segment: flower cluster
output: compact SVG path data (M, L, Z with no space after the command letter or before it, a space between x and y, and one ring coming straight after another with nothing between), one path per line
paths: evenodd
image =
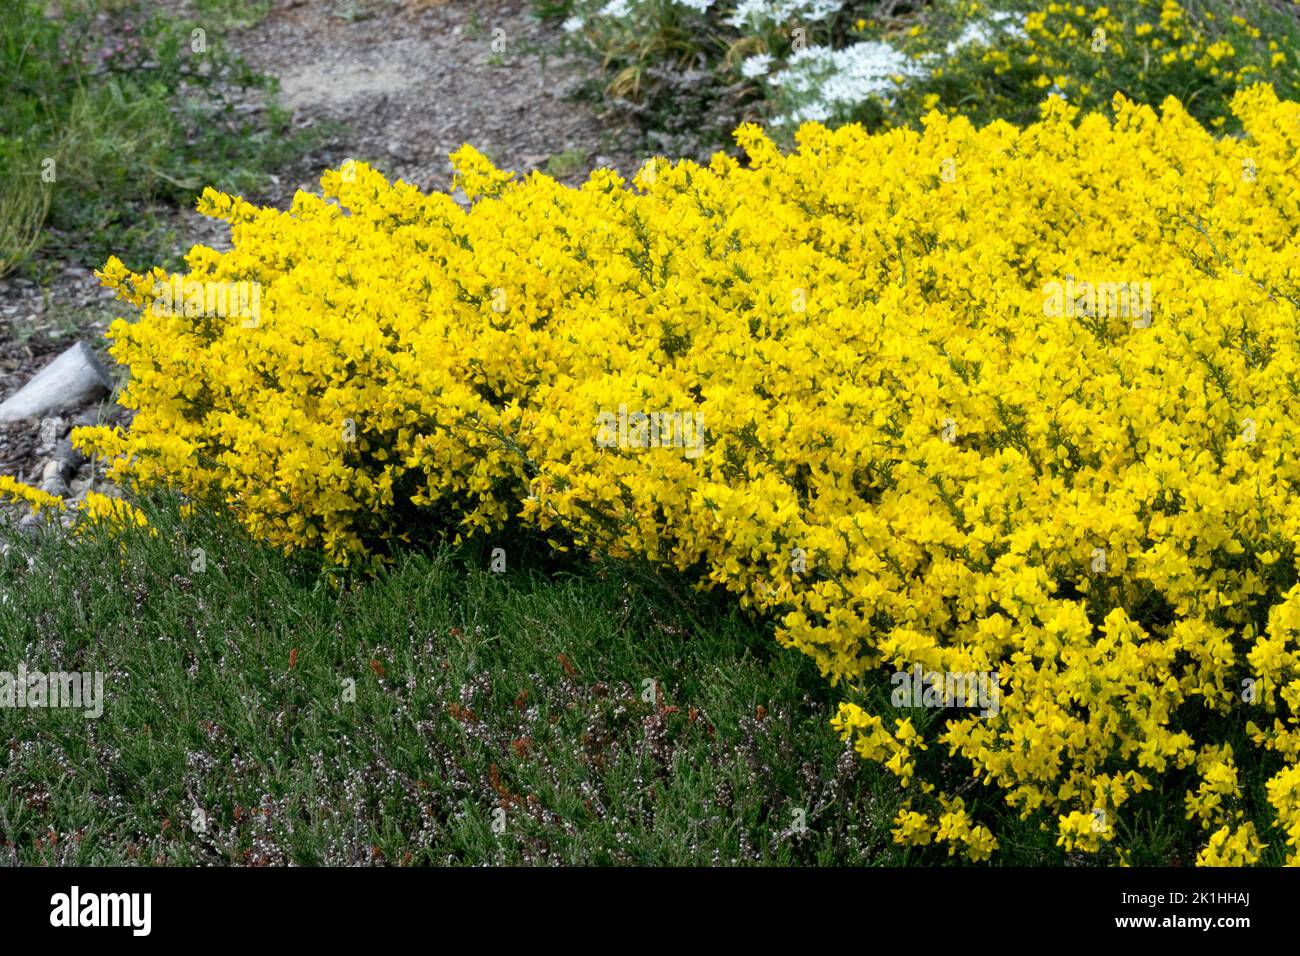
M77 527L81 531L96 527L102 527L114 532L120 532L130 528L149 529L149 523L146 515L128 501L118 497L90 491L84 497L81 507L81 522ZM150 530L151 535L156 535L156 531Z
M928 115L923 131L805 126L788 155L752 125L736 134L750 161L648 162L631 185L604 169L574 190L536 173L519 182L467 146L453 157L469 208L350 163L279 212L209 190L200 209L232 224L232 251L193 248L184 281L258 283L260 322L159 307L168 273L133 274L112 259L101 275L141 312L111 326L112 355L131 372L122 402L137 410L130 430L78 429L74 442L113 461L115 474L227 505L254 534L287 550L317 547L342 565L381 563L394 544L438 534L492 534L520 519L565 546L671 566L779 621L778 640L809 655L846 696L836 724L864 758L882 763L913 796L898 821L900 842L941 843L981 860L996 849L996 836L943 774L955 760L1016 812L1056 829L1064 850L1121 852L1130 801L1171 791L1210 862L1246 860L1273 837L1300 863L1300 496L1300 315L1299 107L1260 84L1235 97L1245 137L1216 138L1171 98L1159 111L1116 97L1112 119L1050 97L1027 129ZM998 707L926 715L870 712L887 673L914 668L996 676ZM650 421L666 431L697 422L702 441L646 440ZM1266 775L1267 786L1247 786L1237 767Z
M33 513L38 513L44 508L50 508L59 509L63 507L63 500L57 496L48 493L21 482L7 475L0 475L0 500L8 499L9 501L26 503Z
M79 502L75 502L71 511L67 500L16 480L10 476L0 474L0 501L25 505L31 514L40 515L43 509L66 513L70 519L67 523L79 534L86 534L99 528L115 534L131 527L148 528L152 536L157 532L150 528L147 516L135 506L115 494L110 495L88 490Z

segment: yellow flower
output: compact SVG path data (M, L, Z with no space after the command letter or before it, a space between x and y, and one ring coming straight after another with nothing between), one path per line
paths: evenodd
M64 506L63 499L22 483L7 475L0 475L0 497L6 497L29 504L35 514L43 508L49 507L62 509Z
M123 499L92 491L85 494L81 507L82 519L91 526L105 527L111 530L118 531L131 527L148 528L148 520L140 510ZM156 535L156 532L151 530L151 534Z

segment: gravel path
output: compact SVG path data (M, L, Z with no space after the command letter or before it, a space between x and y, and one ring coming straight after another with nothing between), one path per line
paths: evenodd
M576 185L596 166L612 166L628 173L635 167L634 134L629 128L605 126L588 105L572 100L587 65L555 57L559 31L530 17L527 0L463 0L376 6L384 13L351 21L337 15L329 2L290 0L277 7L266 21L240 38L240 51L257 70L280 77L282 99L300 123L339 122L348 128L323 154L309 157L310 174L349 158L368 160L390 177L400 177L427 190L447 188L451 171L447 155L468 141L503 166L523 173L546 168L549 158L565 153L569 169L552 164L557 178Z

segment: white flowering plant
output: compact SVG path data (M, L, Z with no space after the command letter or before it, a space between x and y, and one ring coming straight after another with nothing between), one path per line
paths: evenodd
M840 124L857 120L872 128L917 121L934 81L950 64L1023 37L1023 15L1014 11L990 9L975 3L949 3L939 0L914 17L911 29L903 28L906 21L859 18L840 33L831 32L834 43L794 44L780 63L765 64L762 71L747 61L740 64L742 75L754 77L765 86L764 99L769 105L769 126L794 129L806 121ZM834 0L804 0L805 4L829 5Z
M849 75L839 84L834 83L841 64L834 58L818 61L800 51L836 49L848 38L846 27L878 6L877 0L533 0L538 13L560 22L570 44L600 59L604 71L606 96L668 121L681 121L685 99L712 101L718 142L710 145L723 145L727 132L742 120L769 120L773 104L784 99L773 85L773 76L794 61L800 75L792 78L802 97L816 99L816 87L826 80L835 95L848 95L855 76L853 63L845 64ZM919 8L926 0L885 0L889 5Z
M599 56L611 78L606 91L614 97L638 101L649 93L647 78L655 68L711 70L720 85L740 83L749 89L747 119L761 119L778 130L810 120L838 123L857 119L876 126L894 104L900 87L926 78L940 54L932 48L936 42L950 50L991 41L1005 28L1013 27L1015 15L997 11L979 17L977 5L969 4L964 16L953 3L918 0L571 0L560 5L549 0L548 13L559 20L572 42ZM905 27L923 17L934 22L942 37L929 29L924 35L931 47L916 43Z
M1086 110L1106 109L1117 91L1138 102L1159 105L1169 94L1179 97L1198 120L1221 128L1233 122L1228 105L1235 90L1264 79L1286 96L1300 92L1294 52L1298 30L1295 18L1260 8L1249 22L1226 0L1122 0L1063 3L1045 0L545 0L563 16L564 29L576 44L600 56L613 78L606 91L620 99L641 100L653 86L646 78L681 70L712 77L717 90L730 92L741 113L735 119L760 120L779 137L791 135L803 121L837 124L856 121L868 126L915 125L932 109L982 122L1002 119L1019 124L1033 121L1045 96L1057 95ZM673 112L678 104L669 97L663 112Z

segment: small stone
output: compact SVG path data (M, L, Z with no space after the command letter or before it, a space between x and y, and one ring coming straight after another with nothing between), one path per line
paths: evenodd
M90 348L83 342L77 342L54 359L13 395L0 404L0 421L14 421L40 418L79 407L102 398L111 391L112 381Z
M100 410L97 404L84 410L72 419L72 428L83 427L92 427L100 424Z
M29 539L34 541L38 538L41 526L39 518L34 514L29 513L23 516L18 523L19 530L25 534Z
M74 473L82 467L88 460L87 456L72 444L70 438L64 438L55 446L54 456Z

